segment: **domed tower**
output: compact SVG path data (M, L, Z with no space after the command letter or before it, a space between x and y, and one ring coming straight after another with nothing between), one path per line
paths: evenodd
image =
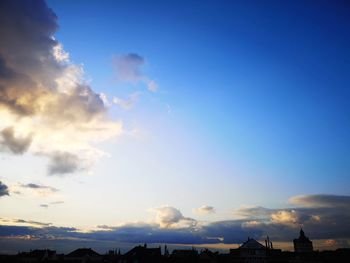
M306 237L304 232L301 227L300 234L299 238L293 240L294 246L294 251L298 253L306 253L313 252L313 245L311 240L307 237Z

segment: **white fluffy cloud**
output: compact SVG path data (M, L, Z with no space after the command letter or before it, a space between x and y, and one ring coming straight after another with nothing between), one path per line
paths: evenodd
M186 228L193 227L197 224L197 220L188 217L184 217L180 211L180 210L170 206L163 206L156 208L152 209L152 211L156 212L156 216L155 219L156 223L162 228Z

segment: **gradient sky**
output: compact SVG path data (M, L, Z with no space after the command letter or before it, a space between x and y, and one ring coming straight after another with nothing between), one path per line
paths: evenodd
M345 1L142 1L50 1L46 3L58 17L39 17L49 11L44 4L38 1L39 11L25 9L30 18L23 19L29 34L32 25L28 20L38 21L38 28L48 22L49 29L37 30L39 36L54 37L54 43L46 44L51 48L61 43L63 50L53 63L30 70L26 55L13 55L10 48L12 38L0 45L0 104L6 115L5 124L1 124L0 197L0 233L4 244L12 232L4 227L24 225L18 219L28 221L26 227L44 227L29 221L50 223L56 227L70 227L86 231L102 229L112 232L123 226L154 226L166 242L174 233L206 228L206 237L219 238L216 243L241 243L250 232L249 227L254 224L253 235L258 239L267 232L275 233L271 226L289 226L285 236L275 235L277 241L286 242L297 236L300 225L307 226L312 239L333 240L329 245L349 246L350 228L344 222L350 218L350 139L350 109L349 105L350 69L350 5ZM51 114L51 104L41 112L18 117L25 122L18 124L12 116L7 86L7 69L43 79L62 76L62 86L83 83L91 88L91 100L98 106L85 109L85 98L80 98L75 109L76 97L59 106L57 112L71 108L78 120L71 130L66 130L67 118L60 127L52 125L63 116ZM234 222L233 238L222 241L219 230L212 235L208 228L218 222ZM343 235L338 228L320 234L317 229L332 222L337 219L339 227L348 227ZM6 37L17 30L10 17L0 33ZM192 243L180 234L171 243ZM86 129L97 128L93 135L86 135L81 127L86 124ZM43 97L37 104L42 105L56 97L54 92L49 98ZM11 88L24 95L18 80ZM34 123L38 117L40 125L38 131L26 122ZM50 27L53 20L59 25L58 30ZM12 15L22 22L21 12ZM107 128L112 130L102 134L97 131ZM22 144L15 142L17 132ZM243 234L235 228L238 221ZM140 236L135 242L148 241ZM329 218L329 208L336 216ZM62 134L62 139L50 144ZM69 60L63 55L69 52ZM159 237L155 243L163 243Z

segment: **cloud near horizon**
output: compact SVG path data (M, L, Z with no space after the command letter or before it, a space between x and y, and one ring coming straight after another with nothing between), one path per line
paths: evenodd
M273 242L290 242L298 236L301 225L308 236L313 240L328 240L328 246L332 243L349 247L350 233L348 226L350 215L350 196L322 195L309 195L303 197L303 205L291 208L271 209L259 207L242 208L238 211L242 218L229 220L209 222L202 222L185 216L176 208L169 206L164 206L150 210L156 213L154 220L149 223L128 223L118 226L98 226L97 230L82 233L79 229L71 227L58 227L45 225L45 223L27 226L0 225L0 237L5 238L10 236L20 238L24 236L30 236L34 239L77 239L95 241L104 241L134 243L145 243L194 244L239 244L246 240L248 236L262 241L268 234ZM316 207L310 205L317 201Z
M99 94L95 93L83 77L84 73L82 66L70 62L68 53L63 50L62 45L53 37L58 27L56 15L49 9L44 1L27 2L14 0L0 2L0 30L2 37L0 44L0 119L0 151L18 155L29 152L35 155L47 157L50 161L48 171L50 175L71 173L85 169L97 159L105 154L92 144L114 138L122 133L122 122L108 119L107 110Z

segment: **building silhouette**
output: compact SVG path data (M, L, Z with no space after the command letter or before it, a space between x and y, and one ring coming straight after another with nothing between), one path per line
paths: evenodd
M233 261L233 262L256 263L261 263L270 262L268 259L280 257L281 253L281 249L273 249L273 245L268 236L265 240L265 246L254 239L248 237L248 240L243 243L239 248L235 249L230 249L230 255Z
M136 262L141 263L152 262L157 263L161 262L162 257L161 253L161 249L160 247L154 248L148 248L146 244L143 246L137 246L132 249L128 252L121 256L121 259L117 262L120 263L132 263Z
M301 227L299 238L293 240L294 246L294 251L297 253L309 253L313 252L313 245L311 240L307 237L306 237L304 232Z
M193 247L188 249L175 249L170 252L165 245L163 255L160 247L149 248L146 244L137 246L123 254L118 250L109 250L104 254L100 254L89 248L79 248L67 254L57 254L56 251L47 249L39 250L32 250L29 252L21 252L16 255L0 255L0 263L37 263L35 262L56 263L66 262L73 263L172 263L346 263L350 262L350 248L342 248L331 251L313 251L313 246L310 240L301 228L299 238L293 240L295 252L292 252L274 248L268 236L265 240L264 245L253 238L249 238L237 248L231 249L229 253L225 253L213 252L208 249L204 249L199 251Z

